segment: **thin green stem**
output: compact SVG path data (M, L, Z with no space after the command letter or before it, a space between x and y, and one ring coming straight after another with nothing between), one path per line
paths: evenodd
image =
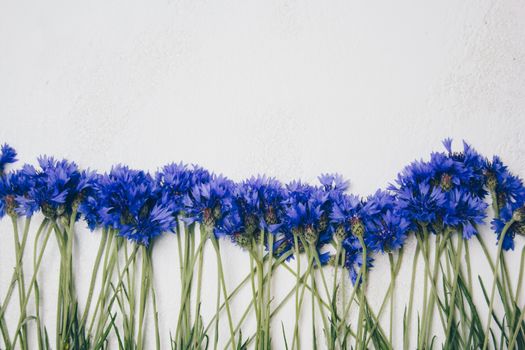
M521 309L520 316L517 323L516 324L516 329L515 329L508 347L508 349L514 349L514 346L516 342L518 335L522 329L522 322L524 321L525 317L525 306Z
M525 268L525 247L522 248L520 263L520 267L518 280L515 293L514 300L517 303L519 303L519 299L521 295L521 290L523 281L523 277Z
M81 323L80 323L83 328L87 319L89 313L95 285L103 253L107 242L108 234L108 229L104 228L102 231L102 236L97 253L91 275L89 290L85 308L81 319Z
M228 293L227 293L223 267L219 243L213 232L210 232L210 238L213 244L216 253L218 266L218 270L220 282L224 296L225 303L228 320L230 331L230 335L232 338L232 350L236 350L236 344L232 317L229 303L228 298Z
M292 346L292 350L293 350L297 347L299 350L300 348L299 327L301 306L299 302L300 279L301 267L300 261L301 259L300 255L299 242L297 235L298 234L294 234L294 253L296 264L296 274L295 297L295 322L293 334Z
M507 232L510 227L514 222L512 218L504 227L500 235L498 242L498 248L497 253L496 262L493 269L493 276L494 274L489 305L488 319L486 324L485 331L485 335L482 349L484 350L487 349L488 343L489 331L492 318L492 314L494 306L494 299L496 283L498 279L498 270L500 259L502 252L502 247L503 241Z
M12 221L15 247L16 265L15 271L18 273L17 278L18 290L19 298L20 314L25 318L27 314L26 308L23 306L24 302L23 299L26 291L25 286L23 264L23 256L24 252L22 249L22 245L20 239L18 228L18 224L16 216L12 215L11 217ZM27 343L28 340L27 335L27 325L22 326L21 345L22 349L27 349L28 344ZM31 218L29 216L26 220L22 241L26 241L30 222Z
M408 309L404 326L404 337L403 346L404 350L408 350L410 343L410 338L411 320L413 305L413 301L415 285L415 280L417 268L417 263L421 247L418 240L415 251L412 267L412 271L410 289L409 301L408 305Z
M445 339L450 339L450 335L452 323L454 318L454 314L456 298L457 287L458 283L457 283L459 275L462 250L463 245L463 241L462 237L458 237L458 246L457 251L454 257L455 260L452 290L451 297L448 309L449 309L449 316L446 327L445 335Z
M395 277L395 273L394 260L392 252L388 252L388 256L389 260L391 277L391 281L389 289L390 297L390 317L389 322L390 320L389 329L389 340L390 344L392 344L393 334L393 330L394 308L394 299Z
M378 319L380 318L386 305L387 301L394 292L394 288L395 282L394 285L393 286L391 282L384 296L379 310L375 318ZM393 268L394 278L394 282L396 279L400 269L403 256L403 249L399 250L399 255L394 267ZM365 345L366 349L373 335L376 330L380 325L378 321L377 321L372 328L366 341ZM390 340L390 344L392 343Z
M52 230L52 226L50 226L47 231L43 241L42 247L39 252L37 261L36 265L36 269L34 269L33 274L27 292L26 296L24 298L24 308L27 307L27 304L31 295L32 290L34 285L36 281L38 271L40 267L44 252L46 247ZM15 332L15 337L13 340L13 342L9 348L15 348L20 330L25 320L21 315L18 321Z
M142 350L144 345L143 333L144 331L144 326L143 324L145 315L146 303L149 291L150 281L149 271L148 252L148 247L142 246L142 268L141 277L142 281L141 285L139 307L139 321L138 328L137 349Z
M359 280L355 283L358 283L360 303L359 307L358 324L358 328L356 342L356 349L364 349L365 342L362 338L363 334L364 310L365 309L364 300L365 297L364 292L366 286L367 264L367 249L366 245L362 236L358 236L359 241L361 245L363 251L362 255L363 255L362 261L363 267L363 274L362 281Z

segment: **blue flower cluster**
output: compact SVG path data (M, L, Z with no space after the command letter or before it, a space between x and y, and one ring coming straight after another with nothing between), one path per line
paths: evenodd
M451 139L444 140L445 151L432 153L428 161L415 161L401 171L394 184L365 198L347 193L349 183L337 174L320 175L318 186L295 181L285 185L274 178L259 176L238 183L194 165L172 163L159 169L154 175L118 164L105 174L80 169L75 163L43 156L38 159L38 167L23 165L22 169L6 172L6 166L16 161L16 151L7 145L1 146L0 163L0 216L31 216L38 211L51 220L62 218L77 220L82 217L93 231L97 227L109 229L138 244L147 245L164 232L176 232L181 223L187 225L200 224L217 237L227 237L245 250L261 244L279 256L291 257L296 250L303 251L310 249L317 252L321 265L332 261L333 247L339 243L344 250L344 263L354 281L363 262L363 241L367 249L367 266L371 266L373 253L393 252L401 248L410 233L419 234L424 231L438 234L448 231L458 232L467 240L478 233L477 227L487 218L486 196L490 193L494 199L495 216L492 225L497 235L501 235L504 226L512 220L512 224L503 241L503 249L514 249L514 236L525 233L525 187L521 179L512 174L497 156L490 161L464 142L462 152L453 152Z
M395 185L389 186L397 198L399 209L399 215L409 221L411 228L416 230L425 228L434 233L441 232L447 228L452 228L461 232L464 238L468 239L477 233L476 225L482 223L486 216L487 205L484 200L487 193L485 189L485 177L484 173L487 166L487 160L478 154L472 147L464 142L462 153L452 153L451 148L451 139L446 139L444 143L447 152L432 153L430 161L416 161L409 165L399 174Z

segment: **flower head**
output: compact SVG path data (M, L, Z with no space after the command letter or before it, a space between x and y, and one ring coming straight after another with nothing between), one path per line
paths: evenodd
M452 227L460 231L465 239L469 239L478 232L475 227L476 224L482 224L486 216L487 204L480 198L470 192L460 189L456 189L450 193L446 210L443 216L443 223L445 227Z
M187 224L191 224L195 222L202 224L208 229L214 231L218 237L222 231L216 229L232 207L233 182L221 175L212 175L209 182L199 183L193 186L190 192L184 196L183 203L185 207L186 216L184 220Z
M210 173L206 170L198 166L194 165L190 167L182 163L172 163L165 166L156 173L155 177L158 189L165 202L169 203L174 215L177 216L183 213L185 208L184 200L190 193L194 187L210 181L211 177Z
M94 173L87 171L81 171L75 163L64 160L58 161L51 157L43 156L38 159L40 170L28 165L23 167L22 172L26 178L30 178L32 186L24 195L19 195L15 198L19 205L16 211L19 215L32 216L34 212L41 210L43 214L47 217L55 219L64 215L69 216L77 209L86 191L93 187Z
M294 181L286 186L286 192L283 202L285 215L283 221L282 231L274 245L274 251L276 251L278 256L283 255L284 253L294 249L296 237L299 242L299 249L303 250L303 244L313 245L324 262L328 260L328 255L324 255L321 251L322 246L331 240L331 231L329 230L327 212L325 211L329 195L321 188L305 184L299 181Z
M479 223L484 216L483 212L485 208L482 201L486 194L484 187L484 170L487 160L474 150L471 146L464 142L462 152L452 152L452 139L445 139L443 143L447 152L433 152L429 162L422 161L414 162L408 166L399 174L395 185L390 186L397 198L399 214L414 226L425 225L433 232L449 227L461 229L465 238L470 238L475 232L474 223Z
M384 253L394 251L402 247L407 237L408 231L410 227L410 222L400 215L396 203L395 198L390 192L378 190L374 195L368 197L365 206L367 208L368 216L366 223L366 233L365 240L366 244L371 250Z
M247 247L252 241L256 237L259 241L260 233L264 234L264 238L269 234L276 235L283 224L285 213L283 202L285 193L284 188L280 182L273 178L269 178L265 176L258 176L249 179L235 185L233 192L233 197L232 206L222 225L217 228L222 234L229 235L234 242L243 247ZM267 244L266 239L262 243Z
M318 178L322 186L324 187L325 191L345 192L349 186L349 181L345 180L342 175L338 174L321 174Z
M0 176L0 218L4 216L6 213L12 216L16 215L20 205L17 198L25 198L30 190L34 185L34 178L21 169L16 171L7 173L3 176Z
M525 205L525 188L522 179L512 174L496 155L488 165L485 173L487 178L487 185L494 195L498 212L496 216L492 221L492 227L496 233L498 241L505 225L514 218L515 213L520 213ZM522 220L512 220L514 221L508 229L503 239L502 248L505 250L514 249L514 241L516 234L521 235L525 235L525 225Z
M158 193L154 179L149 174L142 171L129 169L129 167L119 165L112 168L109 174L102 176L100 180L99 201L101 206L98 212L101 221L104 226L117 230L121 236L142 245L149 245L153 239L164 232L173 231L176 223L170 207Z
M253 218L258 229L266 231L270 233L275 234L282 224L284 216L284 207L283 202L285 194L284 188L280 182L274 178L269 178L265 176L253 177L245 181L236 188L235 197L239 210L240 214L246 218Z
M0 175L4 173L5 167L8 163L9 164L13 163L17 161L16 157L17 153L14 148L13 148L7 144L5 144L1 146L0 151Z
M344 249L343 265L348 271L350 277L353 284L362 282L362 278L358 279L359 275L364 273L364 253L363 248L359 241L357 237L353 236L349 236L344 240L342 245ZM373 266L373 258L367 253L366 262L366 271L370 270Z
M367 214L363 201L358 197L354 195L341 194L334 203L330 217L330 221L335 229L336 235L339 240L343 240L350 234L356 234L356 231L359 225L364 227L363 223Z

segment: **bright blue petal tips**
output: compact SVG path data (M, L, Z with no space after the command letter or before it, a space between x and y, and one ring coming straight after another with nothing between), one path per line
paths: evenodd
M442 142L445 148L448 152L450 155L452 152L452 139L450 138L445 138Z
M5 144L1 146L0 151L0 174L3 174L5 170L6 165L13 163L17 161L16 157L17 153L14 148L13 148L7 144Z
M325 190L330 191L330 190L343 192L347 190L349 186L349 181L344 179L342 175L336 174L323 174L318 177L318 178L320 182L325 189Z

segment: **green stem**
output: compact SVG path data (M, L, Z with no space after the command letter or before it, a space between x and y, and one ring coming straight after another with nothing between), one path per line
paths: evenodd
M20 309L20 314L25 318L27 314L26 309L23 305L24 304L23 299L26 291L25 286L23 267L23 257L24 251L22 250L22 246L19 235L17 218L13 215L11 216L13 228L14 237L15 245L16 267L15 269L18 273L17 279ZM22 328L21 343L21 347L26 350L28 345L27 342L27 327L25 324ZM26 241L30 222L31 218L29 216L26 220L22 241Z
M318 268L312 271L318 270L320 272L321 278L326 295L329 299L330 296L322 264L321 264L318 252L315 246L312 244L309 249L311 254L314 256L315 262ZM329 326L329 322L325 314L323 306L324 302L321 298L319 293L317 291L317 301L319 305L319 308L322 319L328 343L328 344L332 344L331 332ZM329 303L329 310L332 315L335 313L332 303ZM315 274L314 277L314 282L317 287L317 283L315 280ZM311 273L314 274L314 272Z
M404 350L408 350L410 343L410 338L411 320L413 305L413 301L415 285L415 280L417 268L417 263L421 247L418 240L416 247L413 261L412 270L410 289L409 301L408 305L408 309L404 326L404 339L403 346Z
M451 296L450 302L448 307L449 311L449 315L446 327L445 337L446 341L450 339L450 333L452 324L454 317L455 304L459 273L460 269L460 265L463 243L463 238L458 236L458 246L457 251L455 255L455 260L452 291Z
M514 300L517 303L519 303L519 298L521 295L521 291L523 279L523 274L525 266L525 247L522 248L520 263L520 267L518 281L516 288Z
M230 331L230 335L232 338L232 350L236 350L236 344L233 324L230 307L228 299L228 293L227 293L221 256L220 251L219 243L213 232L210 232L210 238L212 242L216 252L220 282L224 296L228 320Z
M149 269L148 254L149 256L148 249L151 249L151 244L150 247L142 246L142 267L141 278L142 280L140 293L139 312L138 336L137 341L137 349L142 350L144 345L143 332L144 325L143 324L145 315L146 303L149 291L150 283Z
M115 251L116 239L114 239L115 235L112 229L108 227L109 241L106 246L104 254L104 258L102 272L102 278L100 290L95 307L88 330L88 334L92 335L92 332L96 318L100 309L103 309L102 305L102 301L108 282L109 268L110 270L112 259L112 247Z
M258 348L262 350L266 348L265 347L266 338L264 332L264 326L266 322L266 314L267 310L264 304L264 282L265 278L264 269L264 262L262 261L264 248L265 236L264 231L260 230L258 242L257 246L258 256L256 261L258 268L258 305L260 312L261 318L259 323L257 327L260 333L259 338L260 343Z
M342 241L338 240L336 244L335 264L334 269L334 273L331 300L334 304L336 299L337 294L338 284L337 286L338 278L338 271L340 264L340 257L342 246ZM332 324L338 320L339 316L337 312L337 308L332 308L332 312L331 316ZM335 345L339 339L339 338L336 332L335 337L337 339L332 339L332 345L331 343L332 348L335 348ZM345 288L341 284L340 288ZM344 310L344 304L343 307Z
M504 227L500 235L498 242L498 248L497 253L496 262L493 269L493 276L494 274L489 305L488 320L485 329L485 335L482 349L484 350L487 349L488 343L489 331L492 318L492 314L494 306L494 299L496 283L498 279L498 270L500 259L502 252L502 247L503 241L507 232L510 227L514 222L512 218Z
M159 350L160 348L160 334L158 320L158 314L156 298L156 294L153 277L154 275L153 264L152 253L152 249L148 249L148 255L147 253L148 261L148 273L150 277L150 285L152 300L153 311L154 319L155 337L156 345L156 349Z
M350 295L349 301L345 309L341 318L341 322L339 326L337 328L337 333L340 333L343 326L345 324L348 317L351 306L353 303L356 294L358 289L359 289L359 280L360 282L363 275L364 268L364 264L363 264L360 269L356 278L356 280L357 286L355 283L351 294ZM357 340L357 335L356 337L356 342Z
M516 329L515 329L508 347L508 349L514 349L514 346L516 342L518 334L519 334L522 328L522 322L524 321L525 317L525 307L524 307L521 309L520 316L517 323L516 324Z
M393 329L394 307L394 295L395 281L394 260L392 252L388 252L388 256L389 260L391 277L391 281L389 289L390 297L390 314L389 341L391 345L392 343L393 333Z
M198 249L196 255L198 257L197 278L197 292L195 306L195 323L193 327L192 338L196 338L200 338L198 331L202 325L202 321L200 316L201 302L202 277L203 265L203 260L204 256L203 252L204 242L207 239L206 232L203 226L200 226L200 240ZM199 350L200 346L200 341L195 345ZM193 339L191 341L193 345Z
M260 323L261 316L258 303L254 303L255 300L257 300L257 289L255 283L255 276L258 270L258 266L256 265L256 261L257 257L255 255L255 242L256 241L252 240L252 246L249 251L250 259L250 268L252 272L250 274L250 284L252 292L252 301L249 305L254 305L255 314L256 318L257 330ZM258 345L258 340L259 332L256 332L257 341L256 342ZM239 323L242 323L243 319L242 317ZM247 311L250 309L248 307ZM228 343L228 346L231 341Z
M23 306L26 307L30 297L34 285L36 281L38 271L40 267L44 252L52 230L52 226L50 226L47 231L40 252L39 252L37 261L36 268L33 272L33 275L28 288L26 296L24 298L24 302ZM22 326L25 320L21 315L16 326L15 337L13 340L13 342L9 348L15 348L19 333Z
M40 310L40 295L39 288L37 280L35 280L34 288L35 290L35 300L37 331L37 338L39 350L43 350L44 348L43 332L41 323ZM37 270L36 266L37 262L37 254L38 242L44 228L47 223L47 219L44 219L35 236L33 248L33 271Z
M365 299L364 291L366 286L367 254L367 248L362 236L358 236L359 241L363 250L363 274L362 281L359 280L355 283L358 283L360 303L359 307L358 324L358 328L356 342L356 348L360 349L364 349L365 342L362 338L363 334L364 308L365 308L364 303L364 297Z
M252 299L249 304L239 321L236 328L234 333L237 334L238 333L252 306L255 307L256 301L258 297L254 284L252 292ZM254 280L253 276L256 272L256 266L254 269L252 261L251 271L230 294L227 300L231 300L249 280ZM272 268L275 269L282 265L289 268L286 264L282 264L289 256L292 253L288 252L282 256L273 263ZM205 330L203 334L207 333L211 325L215 321L216 316L214 316ZM226 344L225 349L228 348L231 342L231 338ZM225 307L225 303L223 303L220 308L221 310ZM251 258L253 253L254 252L249 251ZM265 261L268 257L268 254L264 258ZM271 313L274 314L275 310ZM278 306L276 309L281 307Z
M268 236L269 257L268 261L269 267L267 273L267 287L266 298L265 302L267 311L266 312L267 317L266 322L266 329L265 333L266 339L266 344L265 348L267 349L271 348L271 342L270 344L271 339L270 334L271 312L271 293L272 275L273 267L272 269L273 257L273 238L274 238L273 234L269 233Z
M387 301L394 292L394 286L391 282L384 297L378 313L375 319L379 319L380 318L385 307ZM400 269L403 256L403 249L401 249L396 263L393 269L394 277L394 282L396 279ZM370 334L366 341L365 346L367 349L369 343L372 338L373 334L380 325L378 320L374 325L369 333ZM391 341L390 342L391 345Z
M294 294L295 292L295 288L292 288L278 305L272 312L270 316L272 317L280 311L281 309ZM248 338L248 339L245 344L246 344L246 348L256 339L256 335L255 334ZM306 278L310 276L308 271L302 275L301 279L302 283L306 284ZM253 299L250 304L251 306L253 303Z
M301 306L299 302L300 280L301 267L300 260L301 260L300 253L299 244L297 234L294 234L294 254L296 262L296 274L295 297L295 322L293 335L292 346L292 350L294 350L296 346L300 350L299 326Z
M89 313L92 299L98 272L107 241L108 235L108 229L104 228L102 231L102 236L97 253L91 275L89 290L85 308L84 312L81 319L81 324L82 328L84 326Z

